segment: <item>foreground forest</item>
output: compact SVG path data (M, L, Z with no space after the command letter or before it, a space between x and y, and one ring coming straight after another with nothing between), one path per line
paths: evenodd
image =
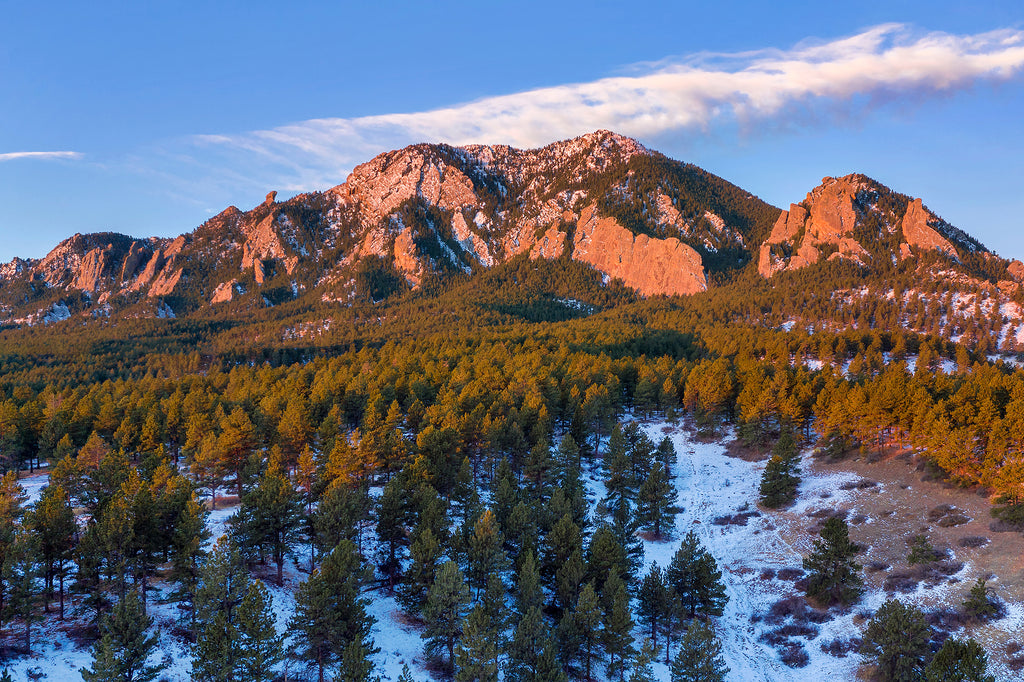
M45 329L7 330L0 339L0 452L3 468L0 609L6 659L29 675L42 633L58 630L89 656L86 680L200 679L217 680L435 678L466 680L727 679L722 647L735 623L723 620L733 588L702 537L676 522L713 524L678 504L697 483L679 472L705 444L730 443L761 465L744 473L750 499L725 526L785 509L801 498L801 450L823 462L906 454L932 478L989 494L996 521L1012 531L1024 529L1024 372L988 358L993 317L953 330L952 317L921 307L921 333L905 330L900 310L878 298L823 310L813 331L804 322L815 313L799 295L811 277L854 282L843 268L824 268L760 287L728 285L694 297L643 300L581 268L521 260L453 287L438 286L386 302L353 306L316 328L316 311L301 311L288 342L279 341L281 309L244 323L236 316L86 325L73 320ZM963 631L897 599L878 605L865 596L863 572L843 518L825 519L782 608L803 618L765 654L798 672L809 660L798 628L847 616L870 601L854 636L834 640L835 660L860 656L866 673L883 680L984 679L985 651ZM983 623L1006 613L983 578L964 599L960 623ZM406 673L388 656L397 627L382 603L393 603L423 646L408 653ZM942 558L922 535L911 563L939 569ZM46 474L28 501L18 478L37 481L37 468ZM152 616L175 623L157 638ZM658 567L644 559L669 550ZM170 640L182 655L158 651Z

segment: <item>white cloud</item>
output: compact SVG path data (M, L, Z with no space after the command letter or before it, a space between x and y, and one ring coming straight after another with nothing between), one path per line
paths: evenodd
M0 153L0 162L8 161L27 158L46 160L59 159L78 159L82 157L82 153L71 151L28 151L24 152L18 152Z
M766 50L733 54L704 54L634 67L628 75L491 97L428 111L377 115L358 118L323 118L237 135L200 136L193 140L208 152L228 154L236 168L270 167L281 190L321 188L338 182L353 166L381 151L416 142L481 143L532 147L602 128L641 138L735 124L745 127L767 124L820 106L835 107L862 98L870 102L912 98L968 87L984 80L1006 80L1024 69L1024 32L1001 30L972 35L916 32L902 24L884 24L832 42L806 42L787 50Z

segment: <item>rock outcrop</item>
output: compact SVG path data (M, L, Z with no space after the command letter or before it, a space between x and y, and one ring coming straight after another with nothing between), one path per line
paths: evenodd
M949 241L941 236L936 230L928 225L933 218L932 214L924 208L922 200L918 197L909 203L901 226L906 245L915 249L928 250L937 250L955 258L959 256L957 251Z
M793 204L779 216L769 236L760 247L758 257L758 273L767 278L783 270L795 270L817 263L826 255L829 260L844 259L863 265L895 259L905 260L926 251L937 251L957 260L962 250L978 250L980 245L930 212L919 199L905 197L862 175L854 174L839 178L828 177L799 204ZM877 243L888 242L893 235L902 235L897 253L883 253Z
M501 145L456 147L422 144L384 153L356 167L345 182L329 190L283 199L273 191L247 211L231 206L190 232L173 239L138 239L116 234L74 235L41 260L0 264L0 307L6 320L45 316L44 304L27 301L23 291L73 289L89 292L81 305L113 311L133 305L139 314L160 309L163 297L173 297L174 313L180 317L202 307L250 296L254 304L309 293L325 301L350 302L367 273L380 270L400 287L418 288L435 275L476 272L524 255L533 259L571 258L623 283L644 295L688 295L707 289L711 270L718 276L743 267L754 256L764 277L833 258L868 265L937 251L952 258L983 247L930 212L921 201L900 196L861 175L825 179L803 201L780 213L763 244L751 244L751 235L766 233L776 210L746 192L694 166L672 161L628 138L603 130L536 149L523 150ZM899 244L897 254L882 254L871 240L870 229L879 229L879 242ZM1024 264L1012 273L1024 280Z
M657 239L643 234L635 235L623 227L613 218L601 218L593 205L583 210L575 232L572 258L589 264L610 277L621 279L625 284L645 296L662 294L675 295L687 295L706 290L707 283L700 255L693 249L675 238Z

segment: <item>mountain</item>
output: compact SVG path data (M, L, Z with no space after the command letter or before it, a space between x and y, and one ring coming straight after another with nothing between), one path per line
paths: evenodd
M693 165L672 160L632 139L604 130L530 151L500 146L416 145L381 154L356 168L344 183L324 192L302 194L280 203L271 191L264 202L246 212L231 206L193 231L173 239L137 239L113 233L74 235L38 261L17 259L0 267L0 322L23 325L81 316L167 317L207 310L245 311L301 299L322 303L373 302L438 281L474 275L520 257L584 264L599 272L606 283L615 278L642 296L692 294L735 281L742 272L755 270L766 280L822 262L844 261L880 276L925 266L934 277L953 271L973 282L1007 280L1024 275L1024 265L1008 263L910 198L859 174L826 179L801 202L782 212L740 188Z
M782 270L795 270L825 260L845 259L867 267L875 263L912 259L928 252L937 252L959 263L969 254L989 254L983 245L962 231L952 226L923 206L922 200L899 194L864 175L852 174L839 178L826 177L800 204L791 204L790 209L780 214L767 240L759 248L758 272L767 278Z

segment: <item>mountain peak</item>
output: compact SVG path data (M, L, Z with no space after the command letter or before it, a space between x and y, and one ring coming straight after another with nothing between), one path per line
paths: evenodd
M864 174L853 173L840 177L824 177L820 185L811 190L803 201L780 214L769 237L761 247L759 257L759 273L767 278L782 270L796 270L824 260L844 259L863 266L882 265L919 257L928 252L938 252L957 262L968 253L987 251L981 244L927 209L920 198L915 199L896 192Z

